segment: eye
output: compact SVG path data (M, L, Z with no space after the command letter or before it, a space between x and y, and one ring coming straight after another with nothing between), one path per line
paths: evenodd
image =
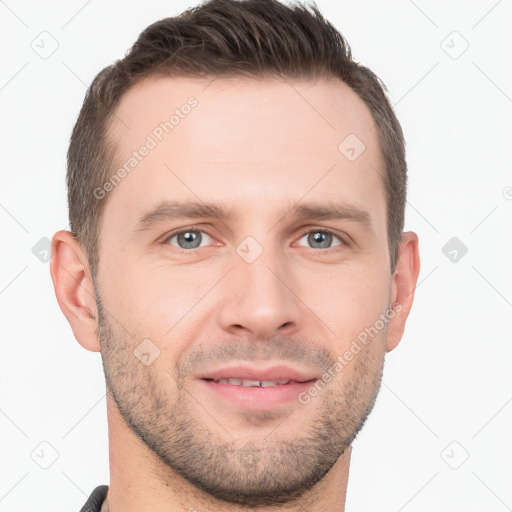
M191 227L192 228L183 229L168 236L164 241L165 244L184 250L194 250L211 244L214 240L209 234L202 230ZM338 236L329 230L323 229L317 229L304 232L299 240L299 245L303 245L300 242L305 239L311 249L318 250L328 249L339 246L346 245L344 241Z
M166 243L173 246L184 250L195 249L199 248L204 240L208 241L208 238L211 242L213 239L208 234L203 231L196 229L187 229L175 233L171 235L166 239Z
M300 240L307 239L306 242L314 249L327 249L344 244L340 237L328 230L311 230L302 235ZM338 243L333 246L333 239L337 239L339 243Z

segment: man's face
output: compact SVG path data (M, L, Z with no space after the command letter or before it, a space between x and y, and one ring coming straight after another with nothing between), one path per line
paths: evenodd
M256 505L286 502L311 488L328 472L359 431L372 407L379 387L386 345L386 322L379 321L389 308L392 294L382 162L371 114L354 92L343 83L221 80L207 80L152 78L127 91L116 112L119 119L112 131L117 141L118 169L137 151L139 160L109 194L101 225L100 262L96 285L101 297L99 334L107 384L127 425L150 447L159 462L219 499ZM216 205L204 215L180 216L171 204ZM178 108L178 120L168 134L161 127ZM354 340L372 326L373 334L354 348ZM320 208L338 208L342 215L321 215ZM192 96L196 102L192 108L182 108ZM330 371L329 383L321 376Z

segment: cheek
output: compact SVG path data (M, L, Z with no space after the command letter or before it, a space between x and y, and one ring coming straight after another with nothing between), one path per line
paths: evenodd
M162 349L169 350L169 341L172 340L172 346L179 350L179 339L187 339L184 335L192 323L196 323L197 315L201 307L201 300L217 279L213 274L203 271L194 271L184 266L174 267L161 265L150 265L126 264L123 268L119 267L108 283L110 294L108 301L111 306L113 316L137 339L151 338Z
M298 294L307 306L333 331L340 350L366 328L371 327L387 309L390 290L390 278L385 271L374 271L371 266L360 267L354 264L334 270L326 268L325 273L317 270L314 279L301 279L297 281L303 283Z

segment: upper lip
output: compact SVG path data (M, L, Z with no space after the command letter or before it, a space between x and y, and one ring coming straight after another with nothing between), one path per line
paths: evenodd
M226 367L206 372L197 377L201 379L211 379L216 380L233 378L234 379L262 381L283 381L287 380L291 381L304 382L311 380L316 379L312 374L305 373L285 365L279 365L266 368L265 369L239 365L237 366Z

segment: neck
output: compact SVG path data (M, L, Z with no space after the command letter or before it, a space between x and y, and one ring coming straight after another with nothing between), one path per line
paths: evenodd
M219 501L197 488L159 460L155 455L126 425L109 393L107 393L107 405L109 440L110 483L104 512L137 512L141 510L150 510L154 512L166 512L170 510L182 512L274 512L278 511L293 512L318 512L322 511L344 512L351 451L351 446L345 451L326 475L314 487L292 502L278 505L252 508Z

